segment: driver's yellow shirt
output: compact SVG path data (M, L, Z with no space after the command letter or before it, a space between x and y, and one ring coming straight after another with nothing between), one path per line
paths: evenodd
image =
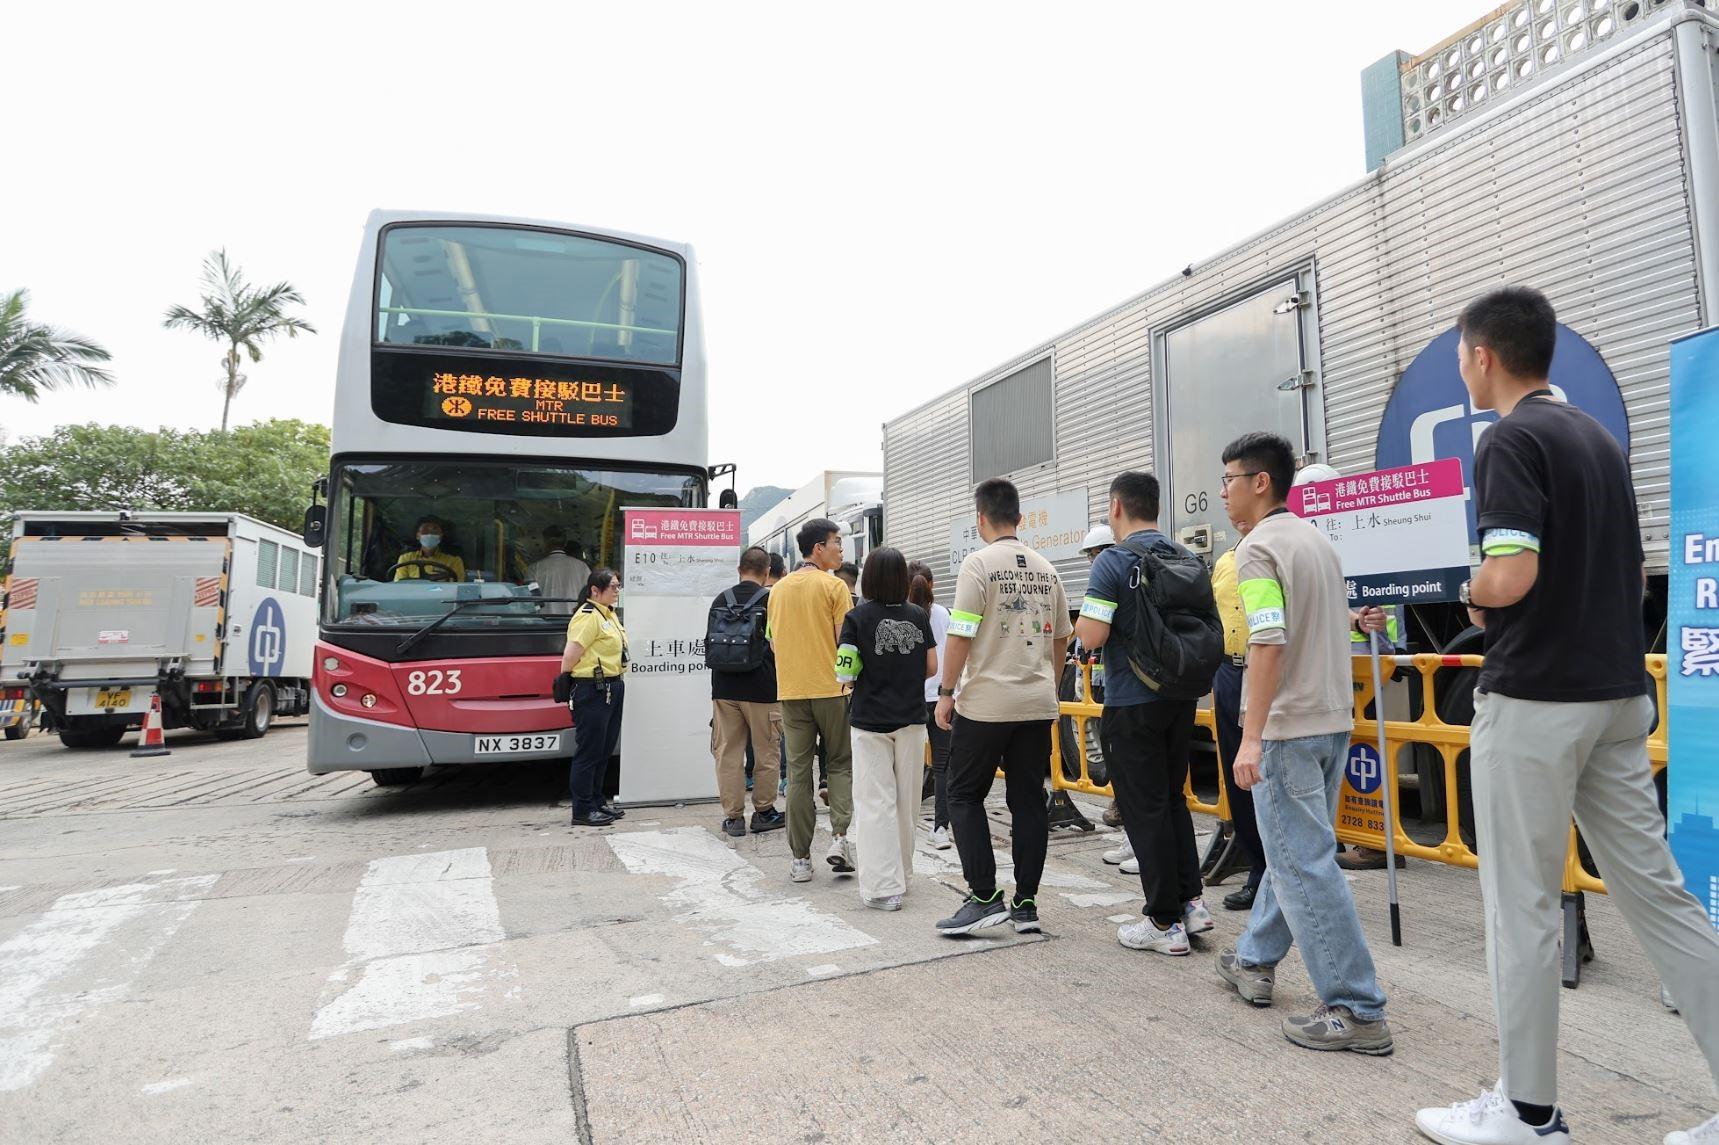
M440 550L430 553L424 553L421 549L406 552L399 558L399 562L418 562L438 565L449 570L454 581L463 582L465 578L465 571L462 558ZM424 576L418 563L403 563L395 572L393 580L398 581L408 579L431 579Z

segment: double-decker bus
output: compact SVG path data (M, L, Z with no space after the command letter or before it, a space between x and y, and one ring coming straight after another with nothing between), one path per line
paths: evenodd
M596 568L622 566L622 507L702 507L708 488L706 377L695 264L690 246L610 231L535 221L379 210L368 219L340 346L327 503L311 505L305 539L325 548L308 754L309 771L365 770L380 784L410 782L427 766L566 757L573 751L568 710L550 696L576 589L543 562L558 549ZM441 538L430 551L418 539L424 532Z

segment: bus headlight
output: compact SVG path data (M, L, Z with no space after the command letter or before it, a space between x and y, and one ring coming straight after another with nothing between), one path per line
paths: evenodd
M347 685L341 683L337 683L330 688L331 694L336 698L342 698L346 695L348 690Z
M377 697L372 693L366 693L361 699L362 706L369 708L374 708L377 702Z
M335 656L327 656L324 660L322 665L325 671L334 672L340 669L340 661Z

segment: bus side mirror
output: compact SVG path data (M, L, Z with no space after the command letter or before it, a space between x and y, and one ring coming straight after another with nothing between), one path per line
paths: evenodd
M302 539L307 547L317 549L323 548L326 516L326 506L321 504L312 504L305 511Z
M734 489L730 488L721 491L719 495L719 508L724 509L734 509L738 508L738 498Z

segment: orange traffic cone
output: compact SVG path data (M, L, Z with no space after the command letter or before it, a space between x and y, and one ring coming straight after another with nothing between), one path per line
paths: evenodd
M158 692L152 694L151 706L144 723L138 747L129 754L133 757L157 757L171 754L170 750L165 746L161 700Z

